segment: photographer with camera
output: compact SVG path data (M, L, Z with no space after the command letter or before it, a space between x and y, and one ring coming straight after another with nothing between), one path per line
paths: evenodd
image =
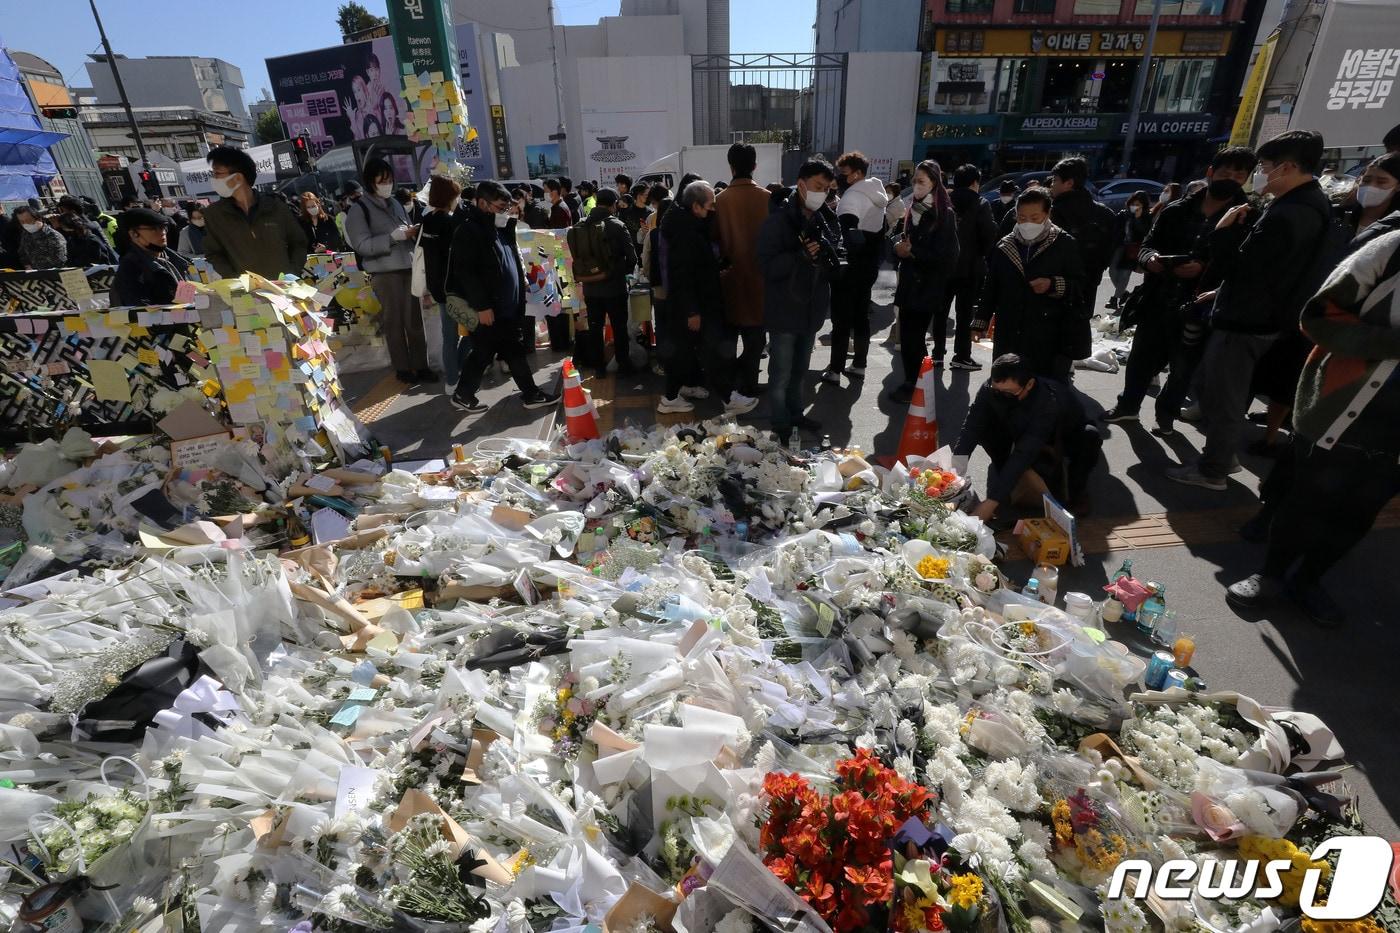
M1138 421L1140 406L1153 379L1170 364L1169 378L1158 394L1155 406L1157 436L1170 437L1203 348L1209 303L1197 303L1197 297L1219 285L1219 270L1210 270L1210 239L1218 221L1233 207L1247 203L1243 188L1257 162L1253 151L1242 147L1221 149L1206 172L1207 188L1163 207L1142 244L1138 259L1146 272L1141 294L1125 303L1132 320L1124 320L1121 326L1134 325L1136 330L1127 362L1123 389L1114 408L1102 417L1108 423Z
M765 282L764 297L765 324L769 333L769 404L772 426L783 440L795 426L816 434L821 425L804 415L803 380L809 367L816 336L826 320L831 304L832 283L843 274L846 262L841 228L835 214L825 203L836 179L834 169L827 160L813 157L800 166L795 192L766 219L758 237L757 254Z

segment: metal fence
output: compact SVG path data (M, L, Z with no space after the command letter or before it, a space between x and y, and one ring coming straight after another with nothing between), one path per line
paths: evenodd
M846 53L767 53L692 56L694 140L696 145L714 145L735 142L776 142L811 153L825 153L833 157L842 152L847 61Z

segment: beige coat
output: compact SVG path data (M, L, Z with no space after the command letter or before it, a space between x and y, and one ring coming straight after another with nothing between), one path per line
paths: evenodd
M764 322L764 281L758 265L757 244L760 229L769 214L770 193L749 179L736 179L718 195L716 201L715 223L722 254L732 264L722 277L727 319L731 324L742 327L762 326Z

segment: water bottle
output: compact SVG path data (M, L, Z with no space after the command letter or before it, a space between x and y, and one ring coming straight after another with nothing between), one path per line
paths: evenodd
M788 450L793 453L799 452L801 448L801 438L800 429L795 425L791 431L788 441Z
M1032 600L1039 602L1041 599L1039 588L1039 581L1034 578L1030 578L1026 583L1022 591L1022 595Z
M1164 597L1164 585L1148 582L1147 587L1151 593L1136 612L1136 624L1139 631L1149 636L1153 634L1166 609Z

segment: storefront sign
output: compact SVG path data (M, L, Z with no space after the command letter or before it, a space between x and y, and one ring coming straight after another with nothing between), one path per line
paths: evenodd
M1048 30L959 28L938 30L935 47L940 54L962 56L1025 56L1111 58L1135 58L1141 56L1146 49L1147 31L1137 29L1098 29ZM1164 29L1157 32L1153 55L1168 57L1219 57L1230 49L1232 34L1229 30L1200 30Z
M1395 33L1395 3L1376 0L1334 0L1328 8L1288 127L1321 132L1328 147L1374 146L1382 129L1400 123L1400 40Z
M388 0L387 9L390 30L401 73L418 75L424 72L454 77L458 66L455 34L446 0Z
M1128 114L1115 114L1041 114L1007 115L1000 138L1007 141L1026 140L1057 140L1076 141L1121 139L1127 134ZM1202 138L1211 135L1216 125L1216 115L1206 113L1167 114L1141 114L1136 132L1139 138Z
M490 105L490 112L492 136L494 141L494 154L501 178L513 178L503 105Z
M916 129L916 145L951 145L971 143L990 143L996 139L1000 117L995 114L967 115L934 115L920 114L917 120Z

